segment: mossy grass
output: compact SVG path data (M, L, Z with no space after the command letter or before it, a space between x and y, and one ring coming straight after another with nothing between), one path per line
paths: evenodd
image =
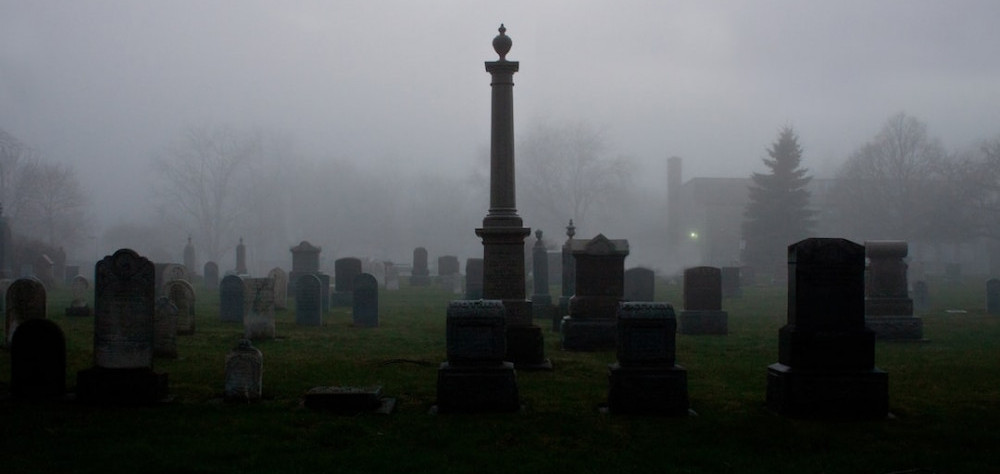
M563 352L547 321L540 322L553 372L517 372L524 410L517 414L429 415L435 398L437 365L445 358L445 310L454 293L433 287L380 292L380 328L352 328L350 308L334 308L324 317L324 327L296 327L293 307L277 313L277 340L254 343L264 353L264 401L245 406L221 402L224 358L242 336L241 326L218 322L218 292L201 290L197 298L197 334L178 337L179 360L156 359L155 370L169 373L173 403L146 407L104 407L65 403L22 403L0 400L0 472L353 472L501 473L522 472L766 472L881 473L925 469L917 472L996 472L1000 455L1000 317L985 315L982 282L971 280L960 286L932 281L932 307L922 316L927 343L877 343L876 364L890 374L890 405L894 418L875 421L792 420L768 413L764 407L766 365L777 361L777 331L785 321L786 292L780 287L746 287L742 297L723 301L729 316L729 336L677 336L677 359L688 371L691 406L698 416L675 418L606 415L596 409L607 397L607 365L615 360L612 352L581 353ZM382 386L385 394L398 400L393 414L346 416L311 411L301 406L302 395L312 386ZM49 316L67 333L67 385L73 388L77 371L91 367L93 319L64 317L69 291L55 289L49 292ZM660 281L656 298L680 306L680 287ZM8 392L10 355L0 351L0 392Z

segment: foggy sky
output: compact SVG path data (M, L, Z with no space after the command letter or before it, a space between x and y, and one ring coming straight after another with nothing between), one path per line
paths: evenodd
M665 176L667 156L682 156L685 176L746 176L763 168L760 160L782 126L793 125L804 149L803 165L819 176L830 175L851 152L873 136L887 117L900 111L921 119L949 151L1000 134L1000 61L996 60L1000 3L994 1L717 2L563 1L534 2L402 1L228 2L174 1L0 1L0 127L38 149L47 160L72 162L92 195L97 219L105 223L145 210L150 159L187 127L219 124L272 130L289 136L295 153L314 159L348 160L394 173L408 173L423 167L454 175L468 175L489 141L489 77L482 62L497 59L490 43L502 21L514 43L508 59L520 61L521 71L514 76L515 126L518 132L538 121L584 120L606 130L615 151L633 158L642 185L653 185Z

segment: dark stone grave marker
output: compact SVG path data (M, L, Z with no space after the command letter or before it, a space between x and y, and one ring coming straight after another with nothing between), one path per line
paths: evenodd
M352 318L354 327L377 327L379 324L379 310L378 283L373 275L366 273L361 273L355 277L353 286L354 290Z

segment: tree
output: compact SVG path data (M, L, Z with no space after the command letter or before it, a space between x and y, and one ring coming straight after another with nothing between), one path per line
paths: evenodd
M76 170L70 165L44 162L39 152L0 128L0 202L14 232L22 236L40 239L50 246L70 246L81 241L88 230L85 214L89 201L77 177Z
M631 175L630 163L623 157L609 157L607 138L602 132L583 122L573 122L557 125L544 123L530 129L517 145L518 162L524 167L518 177L519 188L523 193L519 206L528 221L543 222L555 229L560 228L571 218L579 225L588 220L588 214L598 206L609 202L625 189Z
M179 139L154 158L154 166L160 179L156 187L161 215L181 228L186 233L194 236L196 245L205 250L208 260L218 260L226 249L233 245L239 225L253 209L245 194L251 191L251 179L262 154L262 138L260 133L240 131L226 127L188 129Z
M961 201L950 207L950 214L962 219L961 228L968 234L1000 241L1000 134L990 140L984 141L979 150L968 154L951 169L955 170L949 176L950 190Z
M68 246L79 243L89 231L85 213L89 200L78 181L75 169L68 165L55 163L40 163L26 169L22 176L26 183L31 183L30 189L25 190L26 198L22 206L23 210L19 214L20 233L38 237L51 246L64 245Z
M899 113L889 118L875 137L852 154L839 172L836 188L832 192L840 229L855 238L866 240L883 239L925 240L931 235L945 229L931 225L940 214L942 203L948 191L945 173L948 168L943 150L938 142L928 137L926 125L915 118Z
M812 178L807 175L808 170L801 167L802 149L798 143L798 138L792 128L786 127L781 130L777 139L767 151L770 158L764 158L763 162L770 170L768 174L754 173L751 177L753 183L749 188L749 200L745 212L742 232L744 241L743 258L744 263L763 272L780 271L780 265L785 263L787 246L808 236L815 224L815 211L809 208L810 194L806 187Z

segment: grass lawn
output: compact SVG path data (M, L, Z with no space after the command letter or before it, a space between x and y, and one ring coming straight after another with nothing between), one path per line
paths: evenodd
M548 321L541 321L553 372L517 372L524 412L514 414L428 415L435 398L436 366L445 359L445 308L454 295L436 288L408 288L380 294L380 328L352 328L349 308L336 308L326 315L323 328L298 328L291 308L276 315L279 339L255 344L264 354L264 401L246 406L221 403L225 356L242 336L242 326L218 322L218 292L199 290L196 335L178 337L179 360L156 360L155 370L169 373L172 403L146 407L105 407L63 403L20 403L9 400L10 353L0 353L0 473L72 472L76 473L151 472L350 472L502 473L527 472L889 473L893 472L1000 473L1000 316L985 315L982 281L970 280L967 285L950 287L931 281L931 309L923 316L926 343L877 343L876 365L889 373L891 420L852 422L792 420L765 411L766 366L777 361L777 332L785 320L785 288L745 288L743 297L723 301L729 316L729 336L678 336L677 361L688 370L690 405L699 415L682 418L614 416L599 413L595 407L606 400L608 364L614 361L613 352L575 353L562 351ZM392 415L341 416L304 409L300 400L308 388L327 385L381 385L386 395L398 399ZM60 325L67 336L67 385L74 388L78 371L92 366L93 318L67 318L68 290L49 293L49 318ZM657 299L680 304L679 287L660 284Z

